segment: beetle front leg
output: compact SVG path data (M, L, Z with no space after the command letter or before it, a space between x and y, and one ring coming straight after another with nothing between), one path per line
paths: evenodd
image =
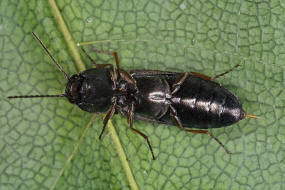
M85 50L86 49L82 48L81 49L83 52L91 62L96 68L104 68L108 66L111 68L113 68L113 65L111 64L97 64Z
M119 59L118 57L118 53L115 51L110 52L108 51L101 50L95 49L92 45L90 48L94 51L105 54L109 55L113 55L113 56L115 60L118 73L119 76L124 80L133 85L135 89L137 89L136 82L132 76L127 72L123 70L120 69ZM97 64L96 64L88 54L82 49L85 53L87 56L96 67L101 66ZM108 65L112 65L110 64L100 64L104 67Z
M146 140L152 155L152 159L154 160L156 159L153 152L152 147L148 138L149 137L145 135L145 134L138 130L134 128L133 127L134 108L134 102L132 102L128 110L127 117L129 125L130 128L135 132L141 136Z
M116 107L117 101L118 100L114 99L111 107L107 113L103 121L103 128L99 136L99 140L101 140L103 133L109 120L113 115L115 111Z
M113 56L115 60L117 69L120 70L119 61L118 57L118 53L115 51L110 52L108 51L100 50L96 49L92 46L91 45L90 49L96 52L105 54L109 55L113 55Z

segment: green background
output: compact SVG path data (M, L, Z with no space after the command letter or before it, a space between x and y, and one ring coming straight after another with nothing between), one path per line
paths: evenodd
M138 1L126 0L64 0L56 2L70 32L76 42L96 41L92 44L98 49L118 51L121 67L125 69L155 69L173 71L196 71L211 76L218 74L239 63L242 67L216 80L238 95L246 112L258 115L261 119L246 119L233 126L211 131L214 135L220 139L233 154L228 156L221 147L206 135L197 135L185 133L174 127L136 121L134 126L148 135L157 159L153 161L145 141L129 129L125 118L119 115L112 118L112 122L115 127L125 152L136 182L140 189L280 189L285 189L285 120L284 113L285 97L284 93L285 29L285 4L282 0L260 1L225 0L175 0L142 0ZM8 95L43 94L58 94L64 92L66 81L33 37L31 31L36 33L69 75L78 72L58 24L54 18L48 1L40 0L13 1L0 0L0 89L1 93L0 116L0 189L51 189L55 184L55 189L131 189L122 165L108 131L104 135L102 141L97 140L102 127L102 117L98 116L88 130L72 160L63 171L63 176L59 174L92 116L63 99L21 99L7 100ZM99 63L114 63L112 57L87 51ZM87 68L93 67L83 54L82 55Z

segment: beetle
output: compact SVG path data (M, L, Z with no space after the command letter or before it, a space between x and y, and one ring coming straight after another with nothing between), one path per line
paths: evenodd
M109 120L115 113L119 112L126 117L130 128L145 139L152 155L152 160L156 159L153 152L152 147L148 138L144 133L133 127L133 119L170 125L176 125L182 130L193 133L207 134L222 146L226 153L230 154L230 151L207 129L224 127L232 125L245 118L254 118L257 116L250 114L246 114L238 97L229 90L222 86L214 80L232 71L240 65L236 65L229 70L213 77L210 77L200 73L192 72L188 72L182 73L151 70L136 70L126 71L120 68L118 56L117 52L108 52L100 50L94 50L106 54L110 54L114 57L116 64L116 68L111 64L97 64L86 52L82 47L82 50L95 67L69 77L53 57L48 50L35 33L32 32L33 36L40 44L67 80L65 93L56 95L37 95L15 96L9 96L8 99L19 98L61 97L67 98L69 102L76 105L84 111L92 113L106 113L103 123L103 128L98 138L101 139L105 129Z

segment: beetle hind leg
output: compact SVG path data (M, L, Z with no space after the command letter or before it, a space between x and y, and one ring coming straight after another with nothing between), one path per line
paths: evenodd
M192 75L202 78L206 80L211 81L212 79L212 77L210 77L201 73L195 72L191 72Z
M206 75L196 72L192 72L190 73L196 76L204 79L209 81L213 81L218 78L227 74L231 72L236 68L240 66L240 64L237 64L230 69L220 74L213 76L215 77L210 77Z
M231 153L220 140L207 130L198 130L186 129L185 131L198 134L207 134L213 139L224 149L227 154L231 154Z
M236 68L240 66L240 64L237 64L230 69L224 72L213 77L211 77L211 80L214 80L229 73L231 72Z
M231 152L226 148L222 142L211 133L207 130L199 130L185 129L178 115L177 116L177 112L175 108L171 105L170 106L170 115L174 120L177 124L180 129L188 132L201 134L207 134L213 139L224 149L227 154L231 154Z
M237 64L230 69L220 74L213 76L215 77L210 77L201 73L195 72L191 72L192 75L202 78L209 81L213 81L218 78L227 74L231 72L236 68L240 66L240 64Z

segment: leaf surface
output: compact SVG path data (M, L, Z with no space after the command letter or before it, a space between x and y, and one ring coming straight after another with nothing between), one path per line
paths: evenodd
M135 121L134 126L149 136L157 160L153 161L145 141L129 129L125 118L120 115L111 118L127 158L126 162L131 169L135 182L140 189L284 189L285 167L284 68L285 38L283 34L285 15L283 1L260 2L240 1L174 1L152 0L147 1L79 0L56 1L60 12L74 41L84 46L97 63L115 63L111 56L96 53L87 48L90 45L106 51L118 51L121 67L125 69L155 69L171 71L195 71L211 76L224 72L236 64L241 64L241 67L221 78L216 80L238 95L246 112L258 115L261 119L246 119L233 126L210 131L234 154L228 156L217 143L205 135L195 135L186 133L173 126L168 126ZM67 101L59 98L7 100L8 95L59 94L64 92L65 79L32 36L32 30L36 33L69 75L79 72L48 1L15 1L1 0L0 5L0 83L1 100L0 109L0 189L134 189L130 182L109 131L104 134L102 142L97 139L102 128L102 116L93 116L81 110ZM75 148L86 127L92 119L92 124L78 145L78 150L73 154ZM94 67L78 49L87 69Z

